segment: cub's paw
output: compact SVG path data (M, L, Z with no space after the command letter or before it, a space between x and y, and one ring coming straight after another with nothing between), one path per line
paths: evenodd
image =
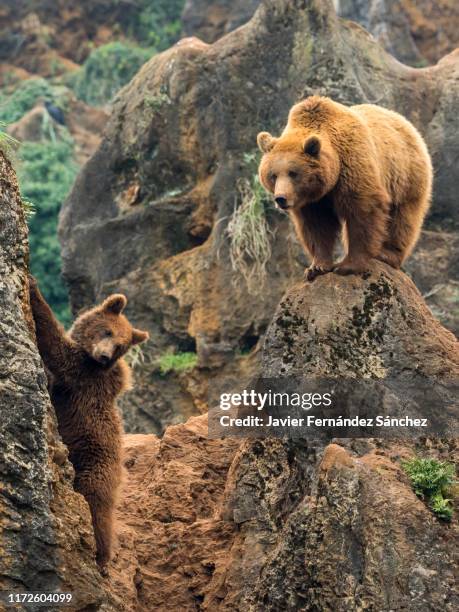
M107 565L102 565L104 566L98 566L99 571L100 575L104 578L108 577L109 574Z
M29 288L32 289L36 289L38 286L37 282L35 278L35 277L30 274L28 274L28 280Z
M310 267L305 270L304 277L306 281L311 282L318 276L326 274L333 270L333 266L329 264L323 264L313 263Z
M352 260L346 258L341 262L334 268L334 272L341 275L362 274L368 271L368 266L365 262L357 260Z

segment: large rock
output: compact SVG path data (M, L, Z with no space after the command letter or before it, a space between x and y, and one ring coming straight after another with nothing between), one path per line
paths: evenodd
M369 0L333 0L339 16L353 20L364 26L385 48L389 52L402 62L412 65L420 65L433 64L459 45L459 6L456 0L442 0L441 2L429 0Z
M444 0L437 2L430 0L370 0L332 0L336 10L341 17L357 22L373 35L384 48L402 62L410 65L421 66L435 63L459 45L459 8L456 0ZM187 0L182 17L184 35L194 35L206 42L211 43L249 20L261 2L260 0L241 1L215 0Z
M64 271L75 311L100 299L110 291L119 290L128 293L131 318L149 329L152 337L134 394L125 403L124 413L127 426L133 431L162 431L166 424L206 410L208 392L220 381L245 379L257 365L244 356L262 335L283 292L293 279L300 278L305 261L286 218L266 205L265 215L273 233L271 240L272 255L267 267L267 281L249 295L243 278L231 268L227 227L236 202L240 203L239 178L252 178L256 167L256 133L262 129L279 132L294 101L313 93L325 94L345 103L375 102L408 116L427 138L436 170L435 197L429 222L455 228L459 220L454 179L457 172L458 146L455 111L459 98L458 51L431 68L413 69L400 64L380 47L360 26L338 19L330 1L306 0L266 0L249 23L209 46L196 39L187 39L149 61L118 97L101 146L82 171L62 211L60 226ZM159 355L169 351L197 351L198 367L190 374L160 376L154 363Z
M459 237L458 231L433 231L427 230L422 233L420 240L413 256L408 260L406 265L407 271L422 294L435 316L449 329L459 336Z
M457 514L450 525L439 520L415 494L399 462L417 454L457 462L457 441L423 438L409 442L372 439L336 439L327 445L309 440L246 440L237 445L234 438L208 440L206 415L190 419L186 424L169 427L161 440L151 435L126 436L126 466L130 474L117 517L122 528L118 556L110 571L110 585L121 609L231 610L276 611L353 610L453 611L459 606L454 557L459 538ZM299 283L289 290L275 313L262 353L262 377L342 374L359 378L363 375L380 380L382 371L408 380L423 377L433 389L459 376L459 356L457 339L434 319L415 287L405 274L377 264L368 278L327 275L310 284Z
M221 37L249 21L260 4L260 0L186 0L182 15L183 33L187 36L195 36L207 43L213 43Z
M72 490L73 471L67 459L67 453L58 436L54 412L51 407L46 385L46 378L34 340L33 326L27 290L27 262L28 258L27 231L22 204L15 175L5 156L0 151L0 387L1 409L0 454L0 528L2 532L0 563L0 591L57 591L73 593L73 610L96 609L107 599L95 562L94 540L87 503ZM55 610L61 607L49 605L48 609Z

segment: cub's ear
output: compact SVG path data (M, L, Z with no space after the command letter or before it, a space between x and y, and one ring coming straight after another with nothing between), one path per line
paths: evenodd
M307 138L304 143L303 148L304 153L313 157L318 157L321 149L321 143L318 137L314 136L310 136L312 137Z
M109 312L117 315L121 314L125 307L126 307L127 301L126 297L122 294L115 294L110 296L103 302L102 307L104 312Z
M134 345L139 344L149 339L149 333L138 329L134 328L132 334L132 344Z
M273 136L267 132L260 132L257 137L257 143L259 148L263 153L267 153L271 151L276 143L278 139Z

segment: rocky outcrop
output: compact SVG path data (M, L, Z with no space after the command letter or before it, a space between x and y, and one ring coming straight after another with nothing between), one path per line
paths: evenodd
M401 62L418 67L435 63L459 45L459 9L456 0L442 0L441 2L429 0L372 0L333 0L334 7L341 17L357 22L373 35L384 48ZM224 35L250 20L260 4L260 0L252 0L248 2L231 2L227 0L187 0L182 17L184 35L194 35L208 43L214 42Z
M459 8L456 0L443 0L439 2L430 0L370 0L333 0L339 16L358 22L370 32L387 51L404 63L412 65L422 65L433 64L459 45Z
M54 78L57 74L75 70L86 58L94 47L118 38L120 29L128 27L130 18L141 10L137 4L128 0L94 0L77 4L69 0L41 0L32 4L26 0L4 0L0 7L0 59L3 65L0 74L14 74L21 79L34 75Z
M459 332L459 310L457 306L459 302L459 255L459 235L457 231L431 231L424 231L414 254L407 262L407 270L410 275L436 317L441 320L444 325L458 336Z
M374 102L397 110L411 119L426 137L435 163L436 181L430 224L453 231L459 221L454 185L458 145L455 111L459 97L458 54L449 55L433 68L413 69L402 65L390 56L358 25L338 19L331 3L313 0L266 0L249 23L209 46L196 39L187 39L149 61L118 97L101 146L82 171L62 211L60 224L64 269L74 310L93 303L112 290L127 292L132 316L138 325L148 328L152 338L138 371L136 391L124 404L125 421L131 431L162 431L166 425L206 410L208 396L219 382L249 378L257 367L253 348L266 329L281 295L294 279L300 279L305 261L286 218L265 204L265 215L271 231L271 257L267 267L267 279L250 295L242 277L231 266L227 228L236 204L241 202L240 178L252 181L256 170L256 134L261 128L277 132L284 123L290 106L301 97L320 92L345 103ZM197 367L188 373L160 375L155 359L169 351L197 353ZM448 312L448 296L437 291L434 298L442 303L438 310Z
M182 15L183 32L185 36L195 36L207 43L213 43L224 35L244 24L249 21L260 4L260 0L186 0Z
M73 471L67 459L67 453L58 436L54 412L51 407L46 385L46 378L34 340L33 326L27 291L27 262L28 258L27 229L16 178L9 162L0 151L0 390L2 421L0 433L0 528L2 532L0 563L0 591L57 591L73 593L73 610L96 609L102 602L107 600L95 562L94 542L87 503L72 488ZM58 606L49 605L49 610L57 610Z
M300 610L455 610L459 602L453 560L459 537L457 517L450 524L440 521L413 491L399 461L419 454L457 462L457 441L421 438L410 442L372 439L334 439L329 445L310 440L268 439L261 440L207 439L207 416L191 418L186 424L169 427L161 440L151 435L126 436L126 465L129 475L117 517L121 526L119 553L110 571L110 583L121 610L251 610L255 611ZM458 341L435 320L411 281L403 274L378 263L367 278L326 275L312 284L298 283L289 290L275 313L262 353L262 377L327 375L331 373L379 380L396 375L407 381L424 376L430 386L439 388L459 375Z
M237 526L218 516L222 501L227 474L238 444L235 440L207 440L207 415L191 418L186 424L169 427L161 439L153 435L126 435L125 440L125 463L128 473L117 516L119 548L115 560L111 565L108 585L117 603L117 609L125 611L148 609L161 610L195 610L199 608L217 565L224 567Z

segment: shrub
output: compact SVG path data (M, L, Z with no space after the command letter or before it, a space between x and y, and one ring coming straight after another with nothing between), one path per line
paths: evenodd
M183 372L194 368L197 363L197 354L192 352L170 353L165 354L158 358L157 363L160 371L163 376L171 372Z
M20 162L18 166L18 177L23 197L32 203L36 212L29 220L29 236L31 256L31 271L36 277L44 295L58 318L65 324L71 321L67 295L61 276L61 267L60 248L57 236L57 223L60 206L67 195L77 173L77 166L73 160L73 142L68 132L62 129L60 133L64 137L54 142L24 142L20 149Z
M414 458L402 463L402 467L409 477L415 493L422 499L427 499L430 507L435 514L441 518L446 520L450 520L452 516L452 511L451 499L447 496L451 494L451 488L455 481L455 467L452 463L442 462L434 459L422 458Z
M67 83L74 91L77 97L89 104L99 105L109 102L121 87L128 83L141 67L153 54L152 49L145 49L121 42L112 42L95 49L86 60L82 68L67 78Z
M157 51L162 51L170 47L179 39L181 28L181 14L186 0L155 0L155 3L150 0L141 0L142 7L139 13L133 18L129 27L129 34L142 45L154 48Z
M256 169L257 165L257 157L252 154L247 154L243 157L251 173L250 178L240 178L237 184L239 205L236 204L234 211L227 225L226 232L230 242L229 252L232 269L243 277L246 282L249 293L257 294L263 286L266 279L266 267L271 255L271 238L273 233L266 218L266 209L268 202L263 188L259 181Z
M0 121L8 124L16 122L26 113L33 108L40 97L45 97L51 99L55 98L52 87L45 79L39 78L33 78L22 82L11 93L6 93L4 90L0 92Z

